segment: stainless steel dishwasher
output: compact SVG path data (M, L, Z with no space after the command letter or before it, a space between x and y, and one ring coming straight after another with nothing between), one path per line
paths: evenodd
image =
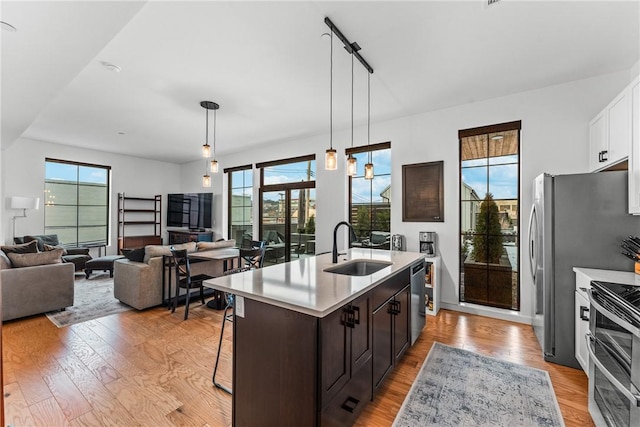
M420 334L425 325L426 318L425 315L425 261L421 260L411 266L411 344L413 345Z

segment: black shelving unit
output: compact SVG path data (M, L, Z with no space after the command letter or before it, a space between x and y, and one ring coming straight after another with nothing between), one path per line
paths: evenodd
M118 251L125 249L143 247L150 244L162 244L161 229L161 219L162 195L156 195L148 198L142 197L131 197L127 196L123 193L118 193Z

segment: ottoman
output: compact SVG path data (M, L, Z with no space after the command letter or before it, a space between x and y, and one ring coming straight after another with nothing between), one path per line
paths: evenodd
M86 278L88 279L93 271L96 270L109 271L110 277L113 277L114 261L125 257L121 255L108 255L103 257L94 258L86 262L84 270Z

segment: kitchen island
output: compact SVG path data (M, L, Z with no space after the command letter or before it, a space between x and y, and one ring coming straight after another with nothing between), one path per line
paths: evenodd
M205 286L236 295L233 328L233 425L238 426L347 426L352 424L411 342L411 293L410 289L411 271L423 266L424 256L418 253L353 248L340 257L337 264L332 264L330 253L204 281ZM357 260L367 260L382 268L374 273L359 276L340 274L324 271L335 266L347 266Z

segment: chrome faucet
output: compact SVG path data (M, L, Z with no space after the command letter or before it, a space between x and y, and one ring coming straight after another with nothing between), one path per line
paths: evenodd
M337 263L338 254L337 245L337 232L340 226L345 224L349 228L350 232L350 243L356 241L357 237L353 228L351 224L346 221L341 221L335 226L333 234L333 241L332 262Z

